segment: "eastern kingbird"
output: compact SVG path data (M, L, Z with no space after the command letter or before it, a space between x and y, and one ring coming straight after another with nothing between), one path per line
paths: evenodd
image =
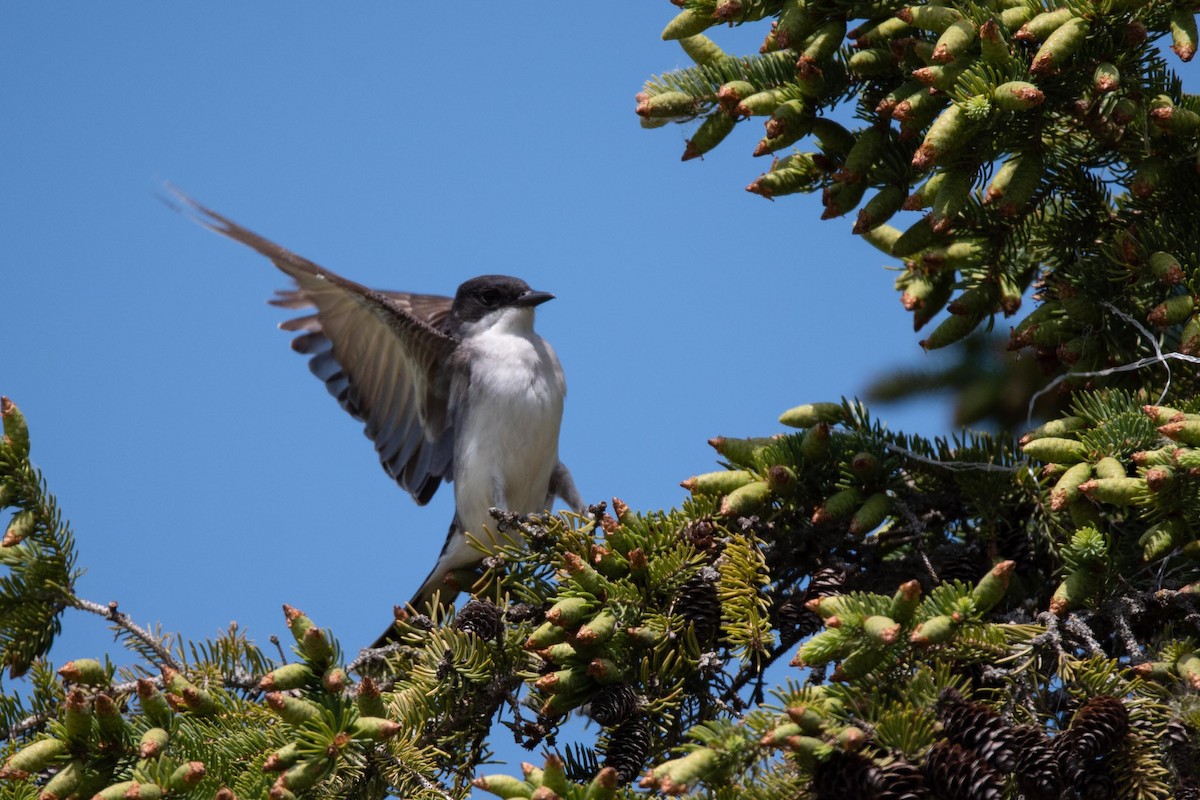
M555 297L513 277L487 274L461 284L454 297L372 290L329 271L252 232L173 189L186 210L204 226L255 249L295 281L296 288L278 291L271 304L291 309L315 308L315 312L281 323L279 328L300 333L292 342L293 349L310 357L309 367L348 413L365 423L365 435L373 441L385 471L421 505L428 502L443 480L454 482L455 514L438 561L410 603L420 609L453 571L477 564L482 558L467 536L492 547L496 546L491 507L521 514L547 511L557 497L579 512L584 505L568 470L558 458L558 439L566 389L562 369L553 348L533 330L535 307ZM389 639L390 628L376 645Z

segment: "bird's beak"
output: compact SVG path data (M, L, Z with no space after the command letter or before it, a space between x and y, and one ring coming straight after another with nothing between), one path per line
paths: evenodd
M534 307L555 298L553 294L546 292L531 290L521 295L515 300L513 304L520 307Z

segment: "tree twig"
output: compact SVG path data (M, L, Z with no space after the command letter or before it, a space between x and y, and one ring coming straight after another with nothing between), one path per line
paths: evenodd
M175 658L161 641L147 630L134 623L127 614L118 610L118 604L114 601L104 605L72 596L68 599L72 607L102 616L144 643L157 654L164 664L178 671L182 671L183 667Z

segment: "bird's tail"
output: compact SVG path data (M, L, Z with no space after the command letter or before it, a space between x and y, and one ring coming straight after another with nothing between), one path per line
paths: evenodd
M461 589L456 582L447 579L462 566L447 566L447 552L459 531L457 515L451 524L443 550L433 568L409 602L408 607L422 614L426 613L436 596L438 604L452 604ZM383 647L398 640L399 631L393 623L370 647L375 648Z

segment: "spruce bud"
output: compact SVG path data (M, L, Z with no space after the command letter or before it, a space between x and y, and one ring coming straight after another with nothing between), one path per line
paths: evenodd
M1149 312L1146 320L1155 327L1166 327L1183 323L1192 315L1196 308L1195 298L1191 294L1174 295L1158 305Z
M864 497L860 489L852 487L840 491L831 496L815 510L812 519L812 524L820 524L848 517L863 504Z
M756 480L755 474L748 470L721 470L694 476L684 481L680 485L694 495L726 495Z
M5 777L19 777L24 774L30 774L39 773L51 763L67 752L68 746L65 741L55 738L45 738L33 742L25 746L8 758L2 771Z
M681 160L686 161L699 157L716 147L733 129L737 120L732 116L721 111L715 111L707 116L704 121L696 131L692 138L687 141Z
M1182 265L1173 254L1161 251L1157 251L1150 256L1148 262L1149 269L1156 279L1165 284L1171 286L1178 285L1184 281L1185 275Z
M963 18L956 20L946 27L939 37L932 55L932 62L940 64L944 64L954 61L974 43L977 32L975 24L970 19Z
M667 91L652 95L642 95L636 108L636 112L640 117L665 119L678 118L686 118L694 115L697 108L697 103L693 97L684 93L676 91Z
M877 492L865 500L852 517L848 527L848 532L853 536L865 535L880 526L885 520L891 509L891 500L886 492Z
M1029 457L1038 461L1065 464L1074 464L1087 459L1089 453L1086 445L1076 440L1050 436L1046 436L1030 441L1022 445L1023 452Z
M298 662L281 666L263 676L258 685L259 689L267 691L284 691L299 688L309 683L313 677L312 669L306 664L302 662Z
M352 727L355 738L367 739L373 741L382 741L395 737L402 729L401 725L387 718L368 716L359 716Z
M894 71L897 67L897 61L890 47L876 47L860 50L852 54L847 62L848 69L856 75L869 78L886 76Z
M1052 32L1046 39L1034 57L1030 67L1030 73L1034 75L1048 74L1061 68L1081 46L1089 31L1089 22L1081 17L1072 16Z
M1003 67L1011 61L1012 57L1008 44L997 20L993 18L986 21L981 25L979 30L981 53L984 61L994 66Z
M985 315L976 313L965 315L953 314L941 322L928 337L919 342L920 346L927 351L944 347L961 340L974 331L982 321Z
M938 234L948 232L953 221L966 205L974 181L975 169L973 164L944 170L945 177L939 186L933 201L929 219L932 230Z
M510 798L530 798L535 787L526 782L505 774L494 774L496 775L480 776L472 780L472 785L476 787L506 800Z
M150 722L157 726L165 728L169 727L172 719L173 713L166 699L152 681L142 678L137 680L137 693L142 710Z
M1089 600L1099 588L1099 580L1093 572L1085 567L1068 573L1053 594L1049 604L1049 611L1059 617L1064 616L1070 609L1078 607Z
M285 722L294 727L298 727L321 713L320 707L315 703L309 700L288 695L281 692L271 692L266 695L267 704L272 710L276 711Z
M1196 53L1198 40L1197 27L1193 7L1189 4L1184 4L1173 7L1170 18L1170 29L1173 42L1171 49L1185 62L1190 61Z
M953 24L964 19L962 13L953 8L930 5L912 6L900 9L896 14L899 19L916 28L939 34L943 33Z
M74 683L97 686L107 685L109 680L107 671L99 661L92 659L76 659L66 663L58 670L58 674L66 681Z
M67 695L64 707L62 722L65 735L68 741L77 745L83 744L90 738L93 713L92 701L80 689L75 689Z
M548 623L564 629L572 629L578 626L593 610L595 606L595 602L586 598L576 596L562 598L546 612L545 618Z
M901 624L909 621L919 605L921 596L921 589L919 581L911 580L901 584L893 598L892 605L889 616Z
M576 631L574 640L577 647L590 647L610 639L617 630L617 618L612 608L606 606L585 623Z
M885 647L873 645L859 648L843 658L830 676L831 681L843 682L857 680L867 675L882 662L887 654ZM900 625L893 623L894 627L889 629L893 636L899 632Z
M914 223L897 238L893 245L891 254L898 258L907 258L935 244L938 240L938 236L933 232L930 219L926 216Z
M808 428L823 422L832 424L844 421L846 412L841 403L822 402L806 404L792 408L784 412L779 419L780 423L789 427Z
M9 397L0 397L0 417L4 433L3 446L10 449L17 459L23 460L29 457L30 443L29 433L26 421L20 410Z
M139 745L139 754L140 758L147 759L157 758L167 745L169 738L169 734L166 729L159 727L148 729L142 736Z
M863 619L863 632L874 644L881 647L895 643L902 625L889 617L880 615L873 615ZM878 651L879 647L869 648Z
M753 84L743 80L733 80L721 85L717 91L716 97L719 107L728 114L733 114L742 100L758 92Z
M667 25L662 32L661 36L662 40L675 40L687 38L699 34L718 23L717 19L709 13L696 9L685 9L675 16Z
M190 761L181 765L173 772L168 780L168 786L171 791L182 794L193 788L199 783L206 773L205 765L198 761Z
M1170 422L1158 427L1159 432L1173 440L1189 446L1200 446L1200 420L1186 418Z
M1031 83L1024 81L1009 81L998 86L993 90L992 97L998 107L1007 111L1025 111L1036 107L1042 104L1045 98L1044 93Z
M683 50L696 64L701 66L718 64L728 57L720 47L708 37L702 34L681 38L677 40Z
M12 547L19 544L36 529L37 517L33 509L28 509L14 514L10 521L0 542L0 547Z
M959 624L952 616L941 615L930 618L919 624L910 637L910 641L917 646L928 646L948 642L953 638Z
M852 232L858 234L887 222L900 208L905 199L905 191L903 186L889 185L882 188L869 200L858 213Z
M1016 565L1015 561L1007 560L996 564L976 585L972 591L971 598L978 613L983 614L988 612L1002 599L1008 588Z
M1108 62L1103 62L1097 66L1093 76L1093 87L1097 92L1104 93L1108 93L1117 90L1120 86L1120 73L1116 66Z
M832 58L845 38L847 29L845 20L831 17L817 28L806 40L806 45L802 54L801 58L818 65Z
M1142 504L1148 499L1148 487L1144 478L1122 477L1112 478L1094 478L1079 485L1079 491L1090 499L1100 502L1115 505L1125 506Z
M1074 14L1068 7L1040 13L1023 24L1014 36L1017 40L1029 42L1043 42L1056 30L1069 20L1074 19Z
M85 771L84 763L78 759L73 759L65 765L42 787L42 791L38 796L38 800L65 800L75 794L84 777Z
M961 106L952 103L937 117L927 133L923 142L914 155L912 162L914 168L924 171L945 158L949 154L954 152L966 142L970 128L967 117Z
M1054 511L1062 511L1079 498L1079 486L1092 477L1092 465L1086 461L1080 461L1069 468L1061 475L1051 493L1050 507Z
M1030 442L1038 439L1052 437L1064 437L1091 427L1085 418L1077 416L1068 416L1049 421L1022 436L1019 443L1023 447Z

